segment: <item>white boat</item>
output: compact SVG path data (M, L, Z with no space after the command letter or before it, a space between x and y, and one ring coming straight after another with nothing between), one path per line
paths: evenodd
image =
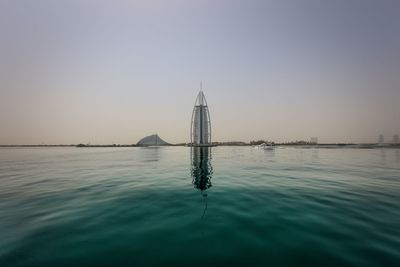
M273 150L274 148L274 144L271 142L266 142L268 143L263 143L258 146L258 148L260 148L266 150Z

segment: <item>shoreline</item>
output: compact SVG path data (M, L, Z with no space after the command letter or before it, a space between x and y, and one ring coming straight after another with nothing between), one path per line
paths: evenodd
M280 147L315 148L354 148L365 149L388 148L400 148L400 144L376 144L372 143L358 144L344 144L340 143L336 144L304 144L282 143L276 143L274 147ZM178 146L183 147L196 147L189 144L179 144L171 145L153 146L131 145L122 145L118 144L106 145L91 145L75 144L67 145L59 144L57 145L0 145L0 148L51 148L64 147L87 148L104 148L127 147L174 147ZM222 143L220 144L213 144L207 147L229 146L236 147L253 146L257 146L250 144L226 144Z

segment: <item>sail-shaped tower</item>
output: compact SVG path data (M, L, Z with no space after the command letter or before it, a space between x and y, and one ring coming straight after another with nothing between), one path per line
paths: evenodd
M211 124L209 111L207 103L204 94L201 89L197 96L194 108L193 109L191 123L191 145L196 146L207 146L211 145Z

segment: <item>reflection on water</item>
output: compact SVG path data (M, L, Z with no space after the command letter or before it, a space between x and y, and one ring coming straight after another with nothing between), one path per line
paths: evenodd
M194 187L200 190L205 194L204 191L212 186L211 181L212 174L211 157L211 147L193 147L191 150L191 155L192 163L191 174L193 178L193 183Z
M386 151L386 149L381 149L380 153L381 157L381 163L384 164L386 163L387 156Z
M141 157L141 161L146 162L158 162L160 159L160 147L156 146L144 146L146 147L141 147L142 153Z
M192 182L195 188L200 190L205 205L202 217L204 217L205 213L207 209L207 194L206 190L212 186L211 181L213 169L211 163L211 147L191 147L191 175L193 179Z
M313 163L318 163L319 159L319 151L318 149L314 149L312 150L311 161Z
M268 162L275 162L275 149L263 149L264 153L267 157L268 158Z

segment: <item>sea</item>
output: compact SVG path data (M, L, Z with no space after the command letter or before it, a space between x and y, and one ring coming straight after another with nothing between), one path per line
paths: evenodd
M276 147L273 151L247 146L202 148L176 147L78 148L74 147L54 148L0 148L0 266L254 266L400 266L400 149L380 148L375 149Z

